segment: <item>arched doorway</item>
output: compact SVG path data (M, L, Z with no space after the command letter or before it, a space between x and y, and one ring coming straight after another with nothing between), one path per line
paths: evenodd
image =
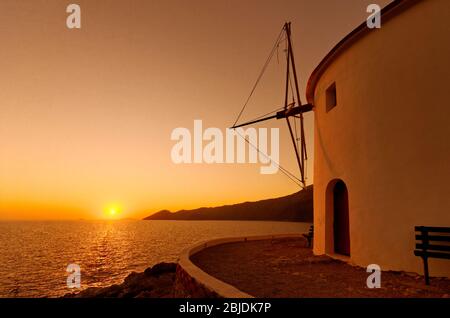
M350 240L349 217L348 192L345 184L342 180L338 180L334 185L333 194L333 231L334 251L335 253L350 256Z

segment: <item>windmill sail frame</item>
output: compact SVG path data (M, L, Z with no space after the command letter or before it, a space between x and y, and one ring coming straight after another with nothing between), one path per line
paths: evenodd
M231 128L235 129L241 127L273 119L280 119L285 118L293 144L297 162L300 172L300 176L299 180L303 189L306 187L306 174L305 170L306 162L308 158L307 154L304 127L304 122L303 113L309 112L313 109L313 105L309 104L302 105L301 101L295 62L292 45L291 32L291 22L286 22L283 27L283 31L286 36L287 45L286 52L286 71L285 94L284 106L282 111L278 111L277 114L257 119L240 124L235 123ZM300 129L300 138L295 137L297 131L293 129L290 119L292 117L294 121L298 118ZM292 91L293 102L289 104L289 87ZM291 78L291 74L293 77L293 84ZM294 85L295 90L293 89L292 84ZM297 144L300 140L300 145Z

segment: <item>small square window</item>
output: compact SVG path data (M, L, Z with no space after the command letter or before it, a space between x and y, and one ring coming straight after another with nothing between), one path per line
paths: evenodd
M337 84L333 83L327 88L326 93L326 112L328 112L332 109L337 105L336 86L336 85Z

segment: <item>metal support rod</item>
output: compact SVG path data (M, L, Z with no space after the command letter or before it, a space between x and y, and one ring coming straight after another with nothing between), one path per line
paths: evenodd
M301 173L301 180L304 186L305 185L304 172L305 158L307 159L306 145L305 138L303 123L303 115L301 111L299 114L300 118L301 140L301 155L299 155L296 143L291 132L291 136L293 137L295 152L296 150L297 159ZM288 61L288 70L289 68L289 64L292 64L292 69L294 76L294 81L297 98L298 103L301 105L301 100L299 90L298 80L292 46L291 35L290 22L286 23L285 27L288 43L288 55L290 58ZM291 127L288 118L288 126L291 131Z
M301 175L301 179L300 180L302 184L303 187L305 187L304 172L301 160L299 155L298 150L296 143L295 138L293 134L292 128L288 117L286 117L286 119L291 137L296 155L297 162L299 166Z
M259 119L247 122L237 125L232 126L233 129L249 125L260 122L268 120L277 118L277 114L271 116Z
M296 92L298 103L301 104L301 100L299 90L298 80L297 75L294 56L293 51L291 38L291 34L290 23L288 23L287 28L288 46L291 58L292 66L294 77ZM304 114L300 113L301 131L302 153L302 164L305 159L307 160L307 154L305 137L303 121L303 115Z
M286 64L287 62L286 75L286 79L285 94L285 98L284 109L286 110L288 106L288 99L290 74L290 51L288 48L287 53L287 57ZM286 23L285 26L285 31L287 35L287 33L288 23Z

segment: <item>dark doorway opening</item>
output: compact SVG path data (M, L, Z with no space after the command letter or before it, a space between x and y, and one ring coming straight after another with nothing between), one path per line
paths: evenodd
M347 187L343 181L339 180L335 185L333 190L334 202L334 242L334 253L350 256L350 238L349 219L348 196Z

